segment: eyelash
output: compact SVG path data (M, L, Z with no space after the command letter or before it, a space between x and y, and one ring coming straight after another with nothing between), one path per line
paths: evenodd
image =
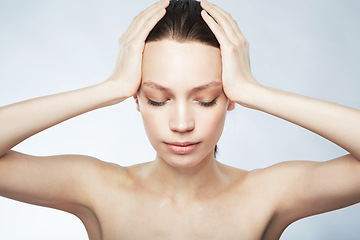
M162 102L157 102L152 100L148 98L148 99L147 103L152 106L158 106L156 107L161 106L165 105L166 101Z
M217 96L215 99L210 102L204 102L198 101L199 104L204 107L210 107L215 105L216 103L217 105ZM147 102L149 105L158 107L163 106L165 105L166 101L162 102L157 102L152 100L148 98L148 101Z
M215 105L216 103L217 105L217 98L216 98L210 102L203 102L199 101L199 104L204 107L210 107Z

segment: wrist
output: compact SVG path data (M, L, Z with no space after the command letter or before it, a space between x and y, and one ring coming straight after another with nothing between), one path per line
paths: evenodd
M109 81L105 81L93 86L93 88L94 92L92 94L98 97L99 97L100 102L102 107L108 106L120 103L129 97L124 94L121 93L121 87L117 86L116 82L108 80Z
M244 106L244 107L256 109L258 107L256 107L258 102L261 98L266 90L266 87L265 87L254 80L255 81L250 81L243 84L236 89L234 89L236 93L233 98L232 100L240 105Z

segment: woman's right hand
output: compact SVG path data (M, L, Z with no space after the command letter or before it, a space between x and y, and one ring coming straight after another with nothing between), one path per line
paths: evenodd
M141 83L141 72L142 56L145 44L145 41L150 32L158 22L165 14L166 12L165 8L169 5L169 0L162 0L157 2L136 16L126 31L121 37L119 41L119 52L117 62L114 70L110 77L105 81L114 83L116 87L115 88L118 94L118 97L124 99L135 95Z

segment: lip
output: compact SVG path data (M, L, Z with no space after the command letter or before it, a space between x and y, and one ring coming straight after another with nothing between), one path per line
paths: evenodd
M190 153L196 148L199 143L200 142L193 143L195 142L174 142L170 143L166 143L169 149L173 152L177 154L186 154Z

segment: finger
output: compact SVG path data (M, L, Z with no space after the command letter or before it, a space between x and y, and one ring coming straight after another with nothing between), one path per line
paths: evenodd
M161 9L161 10L157 12L154 16L147 21L141 29L137 36L141 42L145 42L146 39L150 32L155 26L164 16L166 14L166 10L165 9Z
M237 23L229 13L218 7L218 11L223 13L225 17L227 17L229 22L231 25L235 33L239 39L245 39L245 38L242 32Z
M136 16L135 17L130 25L130 27L131 27L149 19L153 14L168 6L169 2L168 0L162 0L155 3L146 9L142 11Z
M201 13L202 17L216 37L220 44L220 47L223 48L226 46L229 46L233 44L230 40L221 26L204 10L202 10Z
M238 40L243 41L241 40L245 39L239 27L236 22L229 13L214 4L207 2L209 1L203 0L201 3L201 5L214 19L224 30L230 39L235 41Z
M169 0L163 0L158 2L157 2L148 8L139 13L134 19L132 23L130 25L127 30L123 35L125 37L132 39L137 36L139 32L143 29L144 25L146 25L148 21L154 17L157 18L159 17L159 12L160 12L166 8L169 4Z
M163 0L155 3L146 9L142 11L136 16L134 18L124 35L129 35L129 33L137 32L141 26L145 22L155 14L163 8L164 8L168 5L167 1Z
M221 8L216 5L211 3L206 0L202 0L205 2L205 6L207 4L214 7L214 9L220 12L227 18L234 28L235 29L237 29L242 35L242 32L239 27L235 20L233 18L230 13L227 12Z

